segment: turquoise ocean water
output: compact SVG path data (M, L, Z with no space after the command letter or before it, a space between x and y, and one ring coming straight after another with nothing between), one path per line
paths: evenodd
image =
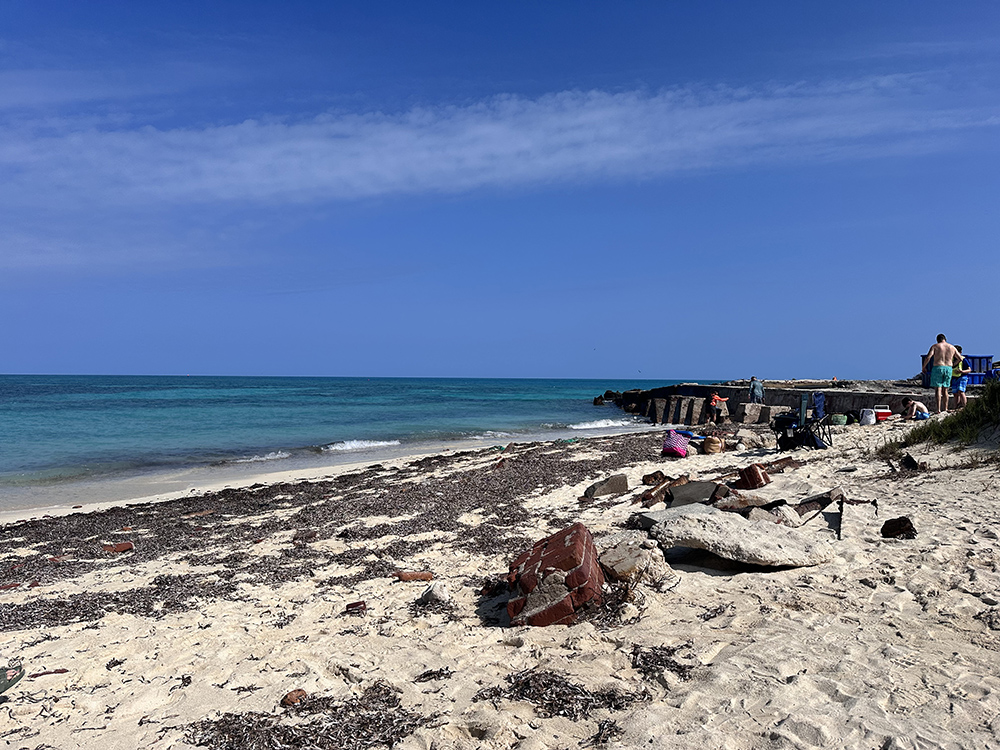
M201 471L200 481L214 474L239 479L240 474L379 459L450 447L500 444L511 441L577 437L641 429L641 424L613 406L594 407L592 399L607 389L650 388L680 381L503 379L114 376L15 376L0 376L0 509L98 499L109 481L172 475L178 487L190 478L183 472Z

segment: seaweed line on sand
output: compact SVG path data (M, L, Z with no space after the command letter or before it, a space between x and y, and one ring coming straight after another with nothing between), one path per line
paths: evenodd
M513 555L530 541L523 532L535 520L524 501L559 487L589 480L654 455L659 445L647 435L637 434L587 441L597 457L576 459L579 447L558 443L530 443L505 452L503 463L488 461L468 468L468 459L489 456L489 450L423 458L392 470L379 465L330 479L234 488L166 502L141 504L7 524L0 546L0 583L45 586L99 569L111 572L181 559L198 566L222 567L202 575L159 577L151 585L112 593L82 593L63 599L41 598L15 605L0 604L0 630L26 629L100 619L107 611L156 616L193 607L200 598L238 598L237 584L274 587L315 575L316 568L333 563L360 568L345 576L328 578L319 585L346 585L387 574L420 547L402 538L380 548L375 556L363 541L368 535L356 524L359 517L407 517L405 522L378 528L378 534L452 533L454 548L491 556L504 549ZM283 533L289 540L276 556L241 553L267 537L284 545ZM311 545L328 540L350 543L352 536L360 542L337 554L319 551ZM102 543L133 540L135 549L118 555L102 550ZM487 518L475 527L460 523L459 517L476 510ZM17 554L30 547L32 555Z
M645 690L632 694L613 689L590 691L554 672L535 668L506 676L509 687L497 686L482 689L473 696L472 701L523 700L533 705L537 714L545 718L560 716L576 721L588 715L595 709L623 710L633 703L651 700L651 695Z
M432 723L438 716L423 716L402 707L395 687L381 680L366 688L362 695L343 700L327 697L308 696L279 714L252 712L242 714L226 713L215 719L206 719L181 727L186 741L198 747L208 747L214 750L359 750L377 747L392 747L421 727Z

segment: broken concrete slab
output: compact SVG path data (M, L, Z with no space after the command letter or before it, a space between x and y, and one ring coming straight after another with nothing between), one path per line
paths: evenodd
M675 547L687 547L703 549L724 558L738 562L771 567L794 567L813 566L829 561L834 555L833 545L826 541L817 541L807 533L771 522L757 523L744 519L740 514L725 512L699 503L642 515L649 516L658 515L658 520L648 532L665 550Z
M610 578L616 581L633 581L639 578L652 562L654 551L642 545L642 541L628 540L623 540L613 547L604 551L599 558L600 563ZM662 553L657 549L654 553L662 560Z
M694 503L714 502L728 495L730 490L725 485L708 481L694 481L670 487L665 500L670 508Z
M633 503L640 502L644 508L649 508L660 502L668 502L671 488L686 484L689 480L687 475L683 475L675 479L667 476L663 476L661 471L656 473L660 473L663 478L657 485L643 492Z
M588 498L600 497L601 496L622 494L628 491L628 481L626 475L622 474L618 474L595 483L588 487L584 492L584 496Z

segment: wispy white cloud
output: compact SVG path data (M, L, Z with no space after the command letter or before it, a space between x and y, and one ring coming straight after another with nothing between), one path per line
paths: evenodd
M566 91L536 98L501 96L462 106L421 107L400 113L328 113L306 119L264 118L230 124L170 129L136 125L127 112L97 120L92 112L75 117L0 120L0 267L10 269L69 268L75 264L148 265L227 263L226 248L246 247L250 223L291 206L309 207L388 195L452 194L481 189L515 190L533 186L658 179L703 170L724 170L910 155L961 147L970 133L1000 126L997 99L956 95L932 76L898 75L823 83L774 84L743 88L691 87L652 92Z
M487 187L505 188L543 183L660 177L690 170L727 168L780 161L872 157L892 153L948 147L962 130L996 126L998 107L956 106L927 78L901 75L825 84L772 85L755 88L681 88L658 92L563 92L532 99L504 95L471 105L417 108L403 113L326 114L306 120L254 120L212 127L164 130L151 127L80 127L72 120L10 125L0 135L0 166L5 200L20 203L63 201L77 207L100 204L314 203L396 194L464 191Z

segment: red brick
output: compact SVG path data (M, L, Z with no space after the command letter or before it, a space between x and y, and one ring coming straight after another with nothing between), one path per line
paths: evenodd
M103 550L112 553L120 553L130 551L134 549L134 544L128 540L127 542L123 542L103 545Z
M578 523L535 543L532 549L517 556L509 568L508 581L514 592L507 608L513 625L526 624L538 626L553 624L570 624L576 621L576 611L587 604L600 604L604 579L592 537L584 525Z

